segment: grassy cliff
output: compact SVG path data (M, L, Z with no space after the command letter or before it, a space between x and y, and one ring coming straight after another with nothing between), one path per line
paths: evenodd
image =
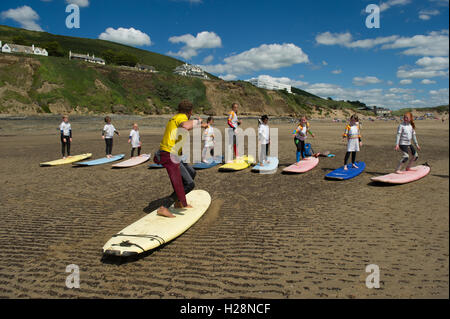
M174 75L173 69L184 62L163 55L111 42L95 39L86 39L55 35L44 32L31 31L4 26L0 26L0 40L4 43L18 43L45 47L50 42L58 56L46 57L0 53L0 113L96 113L155 114L173 113L180 100L189 99L194 103L196 112L215 115L223 115L230 107L231 103L238 102L241 106L241 113L278 115L297 114L316 114L320 116L333 116L337 110L346 116L357 111L358 105L341 101L324 99L297 88L293 88L293 95L283 91L271 91L258 88L247 82L241 81L226 82L213 76L211 81ZM68 51L79 53L87 53L102 57L102 53L109 51L120 52L135 56L139 63L154 66L159 73L149 73L126 69L110 64L103 66L68 59Z

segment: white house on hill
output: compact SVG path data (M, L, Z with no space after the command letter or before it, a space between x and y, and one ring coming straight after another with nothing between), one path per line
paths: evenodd
M1 52L6 53L20 53L34 55L48 56L48 54L47 50L39 47L37 47L33 44L31 47L27 46L20 45L14 44L9 44L5 43L3 46L1 40L0 43Z
M199 78L209 79L209 78L206 74L200 67L196 66L190 65L186 63L175 68L174 73L179 75L186 76L201 77Z
M69 54L69 58L70 60L74 59L97 64L104 65L106 64L105 60L101 59L102 58L95 57L95 55L90 56L89 54L85 55L82 54L72 53L70 50Z
M290 85L287 85L271 81L258 79L250 79L248 82L260 88L262 88L270 90L285 90L289 93L292 93Z

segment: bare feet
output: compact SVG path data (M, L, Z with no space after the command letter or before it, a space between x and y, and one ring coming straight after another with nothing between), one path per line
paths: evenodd
M175 218L176 216L171 213L166 207L161 206L159 209L158 207L157 214L164 217L172 218Z
M344 170L347 171L348 170L347 165L344 165Z
M400 170L396 170L395 173L398 174L402 174L402 171Z
M354 168L358 168L359 167L354 164L352 164L353 169Z

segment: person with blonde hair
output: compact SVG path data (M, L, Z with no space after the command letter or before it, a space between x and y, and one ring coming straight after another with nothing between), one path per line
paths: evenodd
M417 161L418 157L418 154L411 142L412 139L414 143L419 151L421 150L416 137L414 120L411 112L406 112L403 117L403 122L398 126L397 133L395 150L397 151L401 150L403 154L402 158L397 166L396 173L401 173L402 165L408 162L406 169L408 172L413 162ZM411 153L411 158L409 157Z
M294 142L296 146L297 150L296 155L296 162L298 163L302 159L304 159L305 155L305 142L307 138L308 132L314 139L315 135L311 132L310 127L310 125L308 121L306 116L302 115L300 119L299 123L297 127L293 132L294 138Z
M347 141L347 151L344 160L344 170L347 170L347 163L351 153L352 156L352 168L359 168L356 164L356 152L359 152L362 145L360 129L359 124L358 125L359 120L358 116L355 114L350 117L350 123L346 127L343 135L343 139Z

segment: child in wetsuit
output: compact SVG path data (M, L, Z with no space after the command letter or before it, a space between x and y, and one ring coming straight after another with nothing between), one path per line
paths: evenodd
M114 133L120 136L120 134L111 123L111 118L107 115L104 120L106 124L104 126L102 133L102 137L105 141L106 147L106 155L107 159L112 157L112 153L113 141Z
M343 137L344 142L347 141L347 150L344 161L344 170L347 170L347 163L351 153L352 156L352 168L359 168L356 164L356 152L359 152L362 145L360 130L359 123L358 125L359 120L357 115L352 115L350 119L350 123L346 127L344 132Z
M421 150L419 145L417 141L415 130L415 124L413 118L412 113L408 112L404 114L403 121L398 127L397 132L395 151L401 150L403 154L402 158L396 170L396 173L401 173L401 168L404 163L408 162L405 170L409 170L413 162L417 161L418 157L418 154L411 142L412 139L418 150Z
M131 157L134 157L134 153L136 149L137 151L137 156L140 156L142 143L140 140L139 128L137 123L134 123L133 128L130 132L128 143L131 143L132 148L131 153Z
M66 150L67 148L67 156L70 157L70 150L72 139L72 131L68 116L64 115L62 118L62 121L59 127L60 132L60 136L62 148L62 154L64 160L65 158Z
M210 115L207 120L207 126L203 133L204 147L202 151L202 162L207 163L208 163L208 157L207 159L208 154L213 156L214 148L214 128L211 126L214 124L214 120Z
M267 115L263 115L258 121L258 136L260 147L260 166L264 166L264 164L269 163L271 162L267 160L268 150L269 152L270 136L270 129L268 125L268 121L269 119Z
M299 124L293 133L294 137L294 142L296 146L297 150L296 155L296 160L297 164L301 159L304 159L305 149L305 141L307 137L308 132L314 139L315 135L311 132L310 127L310 125L308 121L306 116L301 116L300 119Z

